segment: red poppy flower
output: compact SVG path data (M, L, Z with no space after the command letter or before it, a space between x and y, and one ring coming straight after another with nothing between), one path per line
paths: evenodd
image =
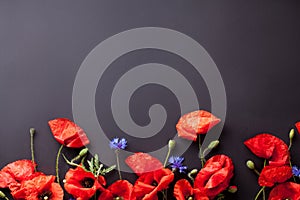
M66 191L72 195L79 200L87 200L91 198L95 193L97 190L104 191L103 185L104 187L106 184L106 182L103 176L99 176L97 179L93 174L93 173L85 171L85 170L80 167L78 167L74 169L68 169L70 170L66 173L65 178L66 181L64 185Z
M154 171L143 174L137 179L134 185L134 192L138 200L155 200L158 198L157 195L158 192L168 188L168 186L173 180L174 179L174 175L171 170L165 168L158 170Z
M289 163L289 153L288 146L280 139L270 134L263 133L265 134L260 134L252 138L251 138L244 142L244 143L253 153L259 157L267 159L271 159L269 161L269 165L276 166L281 166L285 165Z
M268 200L286 200L284 199L299 200L300 198L300 184L295 183L291 182L288 182L280 184L273 188L271 192L270 193Z
M197 110L199 111L194 111L186 114L181 117L178 122L176 126L176 128L178 132L178 136L186 139L196 141L198 133L199 134L203 134L207 133L210 129L220 122L221 120L213 115L209 112L202 110Z
M300 133L300 121L295 124L295 125L297 129L298 133Z
M174 191L173 193L174 197L178 200L185 200L192 196L193 199L202 200L209 200L209 198L202 192L198 189L194 189L186 179L182 179L178 181L177 181L174 187Z
M43 199L54 200L62 200L63 198L63 191L59 184L54 182L55 180L55 176L52 176L40 175L35 177L30 180L26 180L21 183L21 187L17 190L11 193L15 200L16 199L35 200Z
M108 189L101 193L101 194L98 199L99 200L113 200L118 197L123 200L134 200L136 199L134 194L133 193L133 187L131 183L130 183L126 180L118 180L108 187Z
M195 179L194 186L195 189L199 189L200 191L204 193L211 199L212 199L228 187L233 174L234 167L231 159L228 157L224 155L217 155L212 157L211 157L197 175Z
M83 129L81 128L73 122L68 119L64 118L58 118L48 122L49 125L54 137L59 143L68 147L75 148L79 148L89 144L89 141Z
M35 169L36 164L34 163L30 160L19 160L6 165L0 172L0 188L5 188L10 187L8 188L12 191L17 189L20 187L20 183L25 180L29 180L35 176L40 175L40 173L36 173L34 169Z
M278 166L280 167L274 166L265 166L260 174L259 179L258 181L260 186L273 187L275 183L282 183L292 177L292 170L290 166Z
M146 153L144 153L138 152L140 153L135 153L125 159L126 164L139 176L144 173L154 171L160 169L164 168L163 167L162 163L157 159Z

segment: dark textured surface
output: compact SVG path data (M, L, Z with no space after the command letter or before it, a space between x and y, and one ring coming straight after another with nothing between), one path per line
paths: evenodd
M77 71L84 58L94 47L109 36L131 28L149 26L163 27L177 30L190 36L201 44L213 58L221 73L226 89L228 103L226 120L221 139L221 146L214 153L225 153L233 159L236 168L233 182L240 189L233 199L252 199L258 190L257 178L243 165L248 158L256 159L243 145L244 140L260 132L271 132L288 142L288 132L295 122L300 119L300 97L298 91L300 67L300 1L251 1L247 2L237 1L180 1L176 0L156 1L135 0L131 1L73 1L0 1L0 114L1 124L0 167L17 159L30 158L29 141L29 127L37 128L36 143L36 155L40 170L48 174L54 174L55 154L59 146L50 133L47 124L48 119L59 117L72 118L72 88ZM142 116L147 110L143 105L137 104L144 97L146 107L154 103L171 104L165 109L174 114L168 123L172 124L179 116L178 104L171 93L165 92L164 88L153 85L139 89L132 99L131 110L133 118L139 125L147 124L147 118ZM119 72L118 66L130 67L132 65L156 61L172 66L182 62L174 56L157 51L145 51L130 54L117 60L112 66L108 80ZM97 90L97 108L99 119L104 118L107 130L115 130L114 124L105 116L107 108L99 102L109 89ZM185 155L187 166L196 167L201 163L197 160L197 146L193 145ZM210 109L207 88L198 88L197 94L202 101L200 107ZM299 135L291 152L296 164L300 165L300 141ZM132 150L143 148L142 142L131 139ZM159 135L149 142L154 145L164 145ZM162 99L149 97L159 95L164 94ZM68 167L62 165L61 176ZM127 174L129 180L134 180L134 176ZM155 147L144 147L146 151ZM116 173L110 179L116 179ZM195 79L202 82L201 77Z

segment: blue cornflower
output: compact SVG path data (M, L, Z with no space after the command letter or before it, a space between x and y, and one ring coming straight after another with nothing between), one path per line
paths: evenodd
M293 175L300 178L300 168L296 167L298 166L294 166L293 165L292 170Z
M181 173L184 173L187 168L187 166L183 166L182 161L183 163L184 159L185 158L176 156L171 156L168 161L169 161L170 164L171 162L171 166L173 171L177 169L179 169L180 174Z
M120 138L122 139L116 138L115 138L111 140L109 144L111 149L116 150L125 149L127 146L127 142L125 138Z

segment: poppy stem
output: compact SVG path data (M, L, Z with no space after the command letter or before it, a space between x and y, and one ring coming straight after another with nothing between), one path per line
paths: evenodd
M119 149L115 150L116 158L117 165L119 177L120 180L122 180L122 178L120 168L119 155L119 150L117 150Z
M169 148L165 159L164 164L163 166L166 167L168 161L171 151L171 149Z
M289 159L289 163L291 168L293 168L292 164L291 159ZM293 174L293 179L296 184L297 182L295 176Z
M59 175L59 159L61 154L62 148L63 150L63 145L61 145L58 151L56 158L56 167L55 165L56 173L56 178L58 183L60 184Z
M201 137L199 134L199 157L201 161L201 165L203 169L205 163L204 159L204 155L202 151Z
M265 186L261 188L255 197L255 199L253 200L257 200L261 193L264 191L265 187Z
M36 171L35 161L34 150L34 138L35 130L34 128L30 128L30 140L31 154L32 163L34 164L34 170Z

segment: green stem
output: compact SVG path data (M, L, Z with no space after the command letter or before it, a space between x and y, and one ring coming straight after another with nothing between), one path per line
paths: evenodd
M261 188L255 197L255 199L253 200L257 200L261 193L264 191L265 187L265 186Z
M254 172L259 176L260 176L260 172L255 169L253 169Z
M166 167L168 161L171 151L171 149L169 148L165 159L164 164L163 166Z
M289 162L291 169L293 167L292 164L291 160L290 158ZM295 176L293 174L293 179L296 184L297 182Z
M32 163L36 164L35 163L35 159L34 150L34 134L35 130L33 129L34 128L30 129L30 143L31 153L31 157ZM36 168L34 165L34 169L36 172Z
M116 157L117 166L118 170L119 178L121 181L122 179L120 168L119 155L119 150L117 150L115 151Z
M292 146L292 138L290 138L290 140L288 150L290 150Z
M56 160L56 164L55 168L56 170L56 174L57 182L60 183L59 176L59 159L61 154L62 148L63 150L63 145L61 145L57 153Z
M201 161L201 165L203 169L205 163L204 159L204 155L202 151L201 137L199 134L199 157Z

